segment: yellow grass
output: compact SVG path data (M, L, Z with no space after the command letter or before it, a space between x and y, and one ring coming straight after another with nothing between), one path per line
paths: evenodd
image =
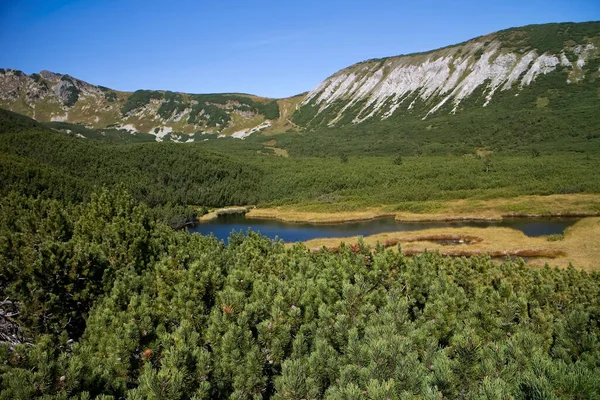
M287 150L280 148L276 147L277 142L274 138L263 143L266 149L273 151L274 154L278 156L285 157L285 158L289 157Z
M264 135L268 135L285 132L287 131L296 129L297 127L291 120L292 115L296 109L297 105L304 99L304 95L299 95L293 97L282 99L276 100L279 106L280 112L280 117L276 120L271 120L271 126L265 130L260 133Z
M396 214L392 212L386 213L377 208L360 211L338 212L333 213L321 212L316 212L296 211L292 209L273 208L267 209L260 209L256 208L249 211L246 215L246 218L275 219L287 222L329 223L357 221L373 219L378 217L387 216L393 216Z
M368 208L358 211L331 212L323 211L304 211L301 205L293 205L274 208L256 209L251 210L246 216L250 218L261 218L276 219L288 222L326 223L365 220L386 216L393 216L400 221L429 221L452 220L499 220L503 218L521 216L531 217L548 216L595 216L600 215L600 194L567 194L563 195L535 196L524 196L513 198L504 198L485 200L463 200L419 202L419 208L436 210L435 212L421 213L398 211L407 208L402 204Z
M454 255L467 252L472 254L489 253L516 255L537 254L541 256L530 259L530 265L542 265L546 263L565 267L570 263L579 268L587 270L600 270L600 217L584 218L565 231L564 239L559 241L549 241L544 237L531 238L517 230L499 227L477 228L438 228L419 231L387 233L370 236L364 239L366 243L371 244L399 241L408 253L436 249L445 254ZM367 220L379 217L392 216L401 221L483 220L497 220L519 216L533 217L546 216L600 216L600 194L569 194L567 195L533 196L524 196L516 198L483 200L456 200L452 201L423 203L423 209L436 209L433 213L413 213L393 210L402 209L403 205L375 207L358 211L334 212L318 212L302 210L302 206L289 206L266 209L252 209L245 216L249 218L261 218L276 219L288 222L328 223ZM442 246L422 236L451 235L474 236L482 240L467 244ZM350 238L316 239L306 242L308 248L338 247L341 241L348 243L356 243L357 237Z
M558 241L549 241L544 237L529 237L517 230L499 227L477 228L466 227L456 228L438 228L409 232L384 233L365 237L364 242L372 246L378 243L383 244L393 244L399 241L403 251L412 254L426 250L434 251L438 250L441 254L454 255L459 255L491 253L513 255L541 255L531 259L528 263L535 266L542 266L546 263L552 266L567 267L571 262L575 267L587 270L600 270L600 217L583 218L565 231L565 239ZM335 249L343 242L353 244L358 241L358 237L344 238L316 239L305 242L308 247L315 250L324 247ZM447 235L472 239L471 244L461 244L442 246L427 238L429 236L444 236Z
M229 207L212 210L209 212L203 215L198 218L198 222L204 222L209 221L215 219L220 215L229 214L233 214L246 213L250 207L240 206L233 206Z
M512 198L502 198L486 200L456 200L444 202L437 202L436 206L438 211L434 213L420 214L401 212L396 213L396 220L432 220L455 219L500 219L508 217L523 216L531 217L542 216L591 216L600 215L600 194L565 194L563 195L533 196L523 196Z
M273 151L275 155L280 156L285 158L289 157L288 151L284 149L271 146L266 146L265 148Z

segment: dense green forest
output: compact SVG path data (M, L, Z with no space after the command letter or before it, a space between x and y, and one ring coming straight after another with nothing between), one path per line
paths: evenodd
M87 199L96 189L104 186L113 187L120 185L127 188L137 200L145 202L167 221L173 221L176 227L195 221L197 209L191 210L188 205L215 206L226 204L248 204L256 201L260 171L254 167L228 156L203 149L180 146L173 143L158 144L154 143L131 145L121 145L71 137L51 130L31 119L0 109L0 194L5 195L13 190L23 194L63 200L74 204Z
M488 257L450 258L431 252L409 257L394 249L361 245L343 246L337 251L311 251L300 243L290 247L251 232L232 234L227 244L216 239L173 229L193 222L203 206L305 204L346 209L388 203L418 211L419 200L510 197L526 194L600 192L599 161L594 155L596 139L577 135L560 150L551 143L527 150L476 154L418 154L408 151L366 154L349 151L320 158L315 150L296 148L289 159L267 153L258 137L243 141L223 140L220 151L211 144L128 143L72 137L15 113L0 111L0 399L196 399L207 398L268 399L437 399L441 398L508 399L600 398L600 274L568 269L533 269L520 260L499 263Z
M530 69L534 83L499 87L489 79L459 102L448 101L429 113L449 92L443 87L428 98L424 83L401 99L404 105L387 113L395 98L379 106L356 94L373 85L355 86L352 96L318 96L275 100L242 94L191 94L151 90L119 92L46 71L31 75L2 69L2 105L50 122L42 123L0 107L0 400L153 400L246 399L261 400L422 399L517 400L600 399L600 263L595 259L597 218L573 238L569 233L538 238L536 243L567 243L569 252L554 248L566 263L590 257L589 270L528 265L520 258L493 259L476 248L469 257L447 257L431 251L372 241L318 248L269 239L254 232L233 232L226 241L189 232L185 227L197 223L199 215L224 206L283 207L283 211L320 212L379 210L384 212L443 213L445 202L490 212L485 203L515 198L521 202L501 206L515 213L536 208L525 195L600 194L600 93L599 22L527 26L488 34L471 54L479 60L495 38L502 42L502 51L526 54L561 56L552 67L537 59ZM595 196L551 196L565 214L600 211ZM376 59L357 64L376 76L387 59ZM224 136L249 130L269 127L242 140ZM355 77L322 90L367 82ZM495 254L542 254L530 248ZM457 71L463 52L448 66ZM483 236L503 236L501 227Z
M437 399L441 398L510 399L599 398L600 388L600 274L567 269L532 269L520 261L493 262L489 257L445 258L431 252L409 258L397 251L345 245L337 252L311 252L301 244L289 248L255 234L233 234L227 246L213 238L173 230L152 218L148 208L122 190L100 192L78 206L11 193L0 201L0 257L3 306L0 352L0 399L199 399L204 398L349 399Z
M232 139L218 139L221 149L206 142L182 145L173 143L138 143L122 144L71 137L51 130L23 116L0 110L0 193L6 194L13 189L27 195L77 202L88 199L97 187L123 185L136 199L151 206L189 206L212 207L235 205L253 205L268 206L288 204L301 204L342 209L356 209L367 206L388 205L413 207L415 202L426 200L446 200L467 198L484 199L538 194L543 195L561 193L600 193L600 159L594 156L598 139L582 139L572 148L567 137L561 146L550 142L528 151L454 155L407 155L392 152L387 155L344 153L346 156L317 157L312 155L283 158L265 152L263 145L265 138L256 137L243 141ZM278 141L285 141L284 136L277 136Z

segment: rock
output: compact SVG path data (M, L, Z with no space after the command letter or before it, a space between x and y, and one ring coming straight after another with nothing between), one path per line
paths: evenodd
M60 78L60 75L57 74L50 71L44 70L43 69L40 73L40 74L44 79L51 80L56 80Z
M61 81L56 85L55 90L56 95L63 105L70 107L74 105L78 99L79 95L79 92L77 88L70 79L61 79Z

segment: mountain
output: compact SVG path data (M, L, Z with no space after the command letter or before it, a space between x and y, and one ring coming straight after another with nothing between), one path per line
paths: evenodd
M514 123L526 127L542 120L559 130L581 125L580 134L590 136L600 131L597 114L600 104L600 22L533 25L505 30L433 51L364 61L337 72L307 93L286 99L271 99L245 94L193 94L164 91L143 90L124 92L90 84L70 76L45 71L29 75L16 70L0 69L0 107L24 114L42 122L53 122L54 128L76 130L87 137L87 128L101 131L102 136L117 132L119 138L127 136L145 140L167 140L184 142L227 136L242 138L256 132L268 133L334 127L357 127L369 125L370 132L378 132L379 127L410 126L415 133L422 128L435 129L431 121L437 117L460 116L440 124L456 130L485 129L465 117L477 115L485 124L495 117L521 113ZM550 112L559 123L547 119Z
M596 93L600 72L600 22L534 25L510 29L479 37L463 43L423 53L370 60L353 65L332 75L307 94L294 116L294 122L304 126L336 126L384 120L394 116L411 116L426 119L433 115L459 113L476 106L493 108L498 97L509 95L513 100L523 94L540 93L528 105L545 107L549 100L545 89L568 85L586 91L592 91L598 105Z
M166 139L186 141L199 135L212 134L242 138L257 131L284 130L293 127L287 120L294 104L301 99L271 99L245 94L190 94L166 91L140 90L133 92L121 92L101 86L96 86L70 76L46 71L29 75L17 70L0 69L0 107L26 115L42 122L65 122L84 125L89 128L126 131L133 134L141 133L152 134L158 142Z

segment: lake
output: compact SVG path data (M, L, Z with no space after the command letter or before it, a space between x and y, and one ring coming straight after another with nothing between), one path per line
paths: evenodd
M327 224L291 223L268 219L250 219L241 214L227 214L189 228L189 232L207 235L212 234L221 240L227 240L232 230L245 232L250 229L272 239L278 238L288 242L306 241L317 238L338 238L356 236L367 236L387 232L412 231L433 228L460 227L507 227L519 230L531 237L563 233L566 228L577 222L579 218L516 218L497 221L465 221L405 222L398 222L392 217L375 219L367 221Z

